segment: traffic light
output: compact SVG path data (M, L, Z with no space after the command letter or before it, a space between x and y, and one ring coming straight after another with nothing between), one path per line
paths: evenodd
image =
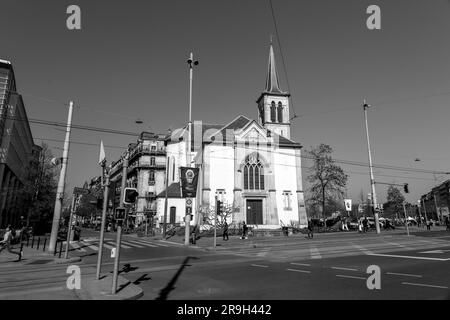
M404 191L405 193L409 193L408 184L404 184Z
M118 207L120 208L116 208L115 213L115 220L124 220L125 218L126 209L122 207L123 208Z
M124 192L124 196L123 203L126 204L133 204L136 202L136 198L137 198L139 194L136 188L125 188Z
M222 201L218 200L217 199L216 208L216 215L222 215L220 214L224 213L224 205Z

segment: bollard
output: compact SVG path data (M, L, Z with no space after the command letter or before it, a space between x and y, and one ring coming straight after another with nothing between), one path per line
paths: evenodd
M37 244L37 248L35 249L39 250L40 241L40 237L39 236Z
M45 251L46 241L47 243L47 238L45 238L43 247L43 251Z
M31 248L33 248L34 244L34 234L32 240Z
M61 258L62 249L63 241L60 241L60 247L59 254L59 258Z

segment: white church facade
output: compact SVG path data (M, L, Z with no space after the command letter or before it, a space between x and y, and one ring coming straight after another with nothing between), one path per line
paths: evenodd
M273 49L270 45L268 69L265 89L257 99L258 121L253 120L241 115L224 125L211 125L195 121L191 127L191 154L187 154L188 126L173 132L166 142L167 161L168 165L167 212L166 222L183 225L186 211L185 199L181 198L179 170L179 166L187 166L187 160L192 158L191 165L199 167L199 183L196 197L193 201L193 219L191 224L202 224L203 217L208 210L214 210L216 197L232 210L227 222L234 224L245 222L250 226L265 229L276 229L282 226L296 225L302 227L308 225L305 207L301 165L301 144L290 140L290 130L289 93L280 90ZM158 195L157 216L159 224L163 223L166 199L164 190Z

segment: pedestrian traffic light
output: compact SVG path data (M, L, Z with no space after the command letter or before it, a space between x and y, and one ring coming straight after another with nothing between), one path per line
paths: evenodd
M115 213L115 220L124 220L125 218L125 212L126 212L125 208L121 207L123 208L118 207L120 208L116 208Z
M409 193L408 184L404 184L404 191L405 193Z
M136 188L125 188L124 192L124 196L123 203L126 204L133 204L136 202L136 198L137 198L139 194Z

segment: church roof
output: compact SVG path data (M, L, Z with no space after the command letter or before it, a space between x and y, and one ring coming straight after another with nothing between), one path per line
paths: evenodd
M287 92L283 92L280 88L278 77L275 60L273 48L272 44L271 43L269 53L268 70L266 79L265 92L267 93L271 93L284 94Z

